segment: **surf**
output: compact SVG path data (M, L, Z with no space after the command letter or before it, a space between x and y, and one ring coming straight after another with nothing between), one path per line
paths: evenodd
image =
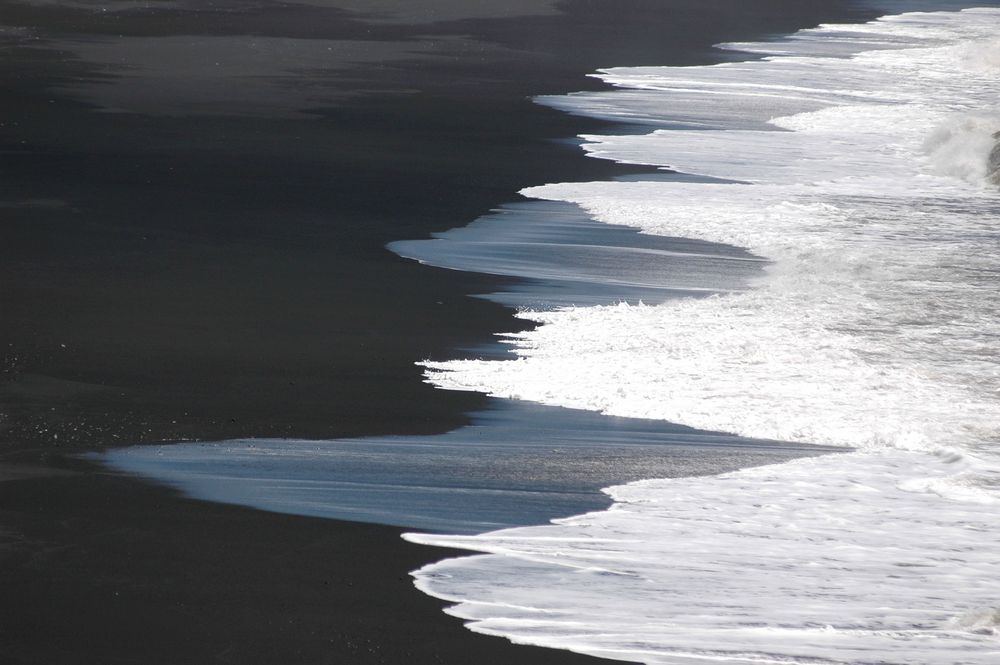
M1000 585L1000 545L994 536L1000 492L1000 360L998 195L993 181L999 68L995 57L1000 10L983 8L954 12L912 12L857 25L826 25L771 42L727 45L759 59L701 67L633 67L598 72L616 90L540 100L565 111L644 124L645 132L582 138L590 156L699 176L645 181L552 184L523 191L527 197L576 205L593 219L648 234L739 246L769 262L747 289L649 304L623 303L518 312L538 327L505 337L517 358L425 362L427 380L437 386L770 439L841 446L852 452L701 478L649 480L606 489L614 503L609 509L529 527L472 536L407 535L412 541L486 553L434 564L414 573L419 589L455 604L449 610L479 632L626 661L689 663L719 660L743 663L993 663L1000 655L996 617Z

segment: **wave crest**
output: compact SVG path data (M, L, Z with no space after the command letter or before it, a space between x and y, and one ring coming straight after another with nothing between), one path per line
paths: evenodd
M952 117L938 125L926 140L923 147L933 170L937 174L961 179L974 184L992 183L1000 185L1000 116L986 115L962 115Z

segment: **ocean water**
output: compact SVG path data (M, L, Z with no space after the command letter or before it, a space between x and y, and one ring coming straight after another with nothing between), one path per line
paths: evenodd
M732 245L642 233L634 227L597 221L573 203L536 200L504 205L464 227L437 234L432 239L395 241L387 246L398 254L433 266L518 278L503 291L479 295L511 307L539 311L571 306L626 303L657 303L671 298L707 295L746 289L766 261Z
M524 190L525 197L575 206L594 220L655 237L680 237L741 247L768 262L746 278L749 286L649 303L590 304L519 310L537 328L504 338L517 357L426 362L426 379L443 389L466 390L613 415L664 421L765 439L848 447L853 451L703 477L646 480L607 488L611 507L537 526L462 536L408 534L411 541L481 552L416 570L417 587L454 605L448 610L476 631L526 643L645 663L996 664L1000 657L1000 193L988 165L1000 128L1000 8L981 9L892 15L861 25L825 25L769 42L725 45L754 55L750 60L710 66L613 68L596 73L616 89L539 100L556 108L645 127L619 136L583 136L588 155L688 174L644 181L553 184Z
M274 512L384 524L445 533L480 533L504 527L545 523L556 517L605 508L612 502L600 489L646 477L685 477L766 464L832 450L745 438L723 433L701 431L657 420L611 418L591 412L509 400L489 400L485 408L470 414L471 424L437 436L382 436L337 440L252 439L119 448L96 456L116 469L152 478L199 499L243 505Z

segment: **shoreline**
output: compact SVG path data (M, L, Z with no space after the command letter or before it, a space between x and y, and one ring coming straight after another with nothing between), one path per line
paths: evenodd
M432 662L518 662L573 663L601 662L573 654L557 654L474 635L441 611L446 604L416 592L407 572L447 553L403 542L401 528L283 515L181 498L174 492L132 478L83 470L42 483L31 480L0 482L0 498L9 516L4 525L0 575L8 601L0 605L0 659L10 663L187 662L255 663ZM24 575L24 570L44 565L45 575ZM70 552L57 543L73 542Z
M465 423L483 396L440 391L424 384L414 363L517 325L506 308L467 296L505 283L495 278L428 268L390 256L383 244L463 224L532 184L646 171L592 160L552 141L609 126L536 106L522 96L596 87L585 75L596 67L645 60L702 62L712 43L844 15L822 4L770 2L743 15L731 7L679 1L670 17L673 45L648 18L665 18L662 3L637 2L628 16L581 2L566 16L463 20L440 32L459 47L427 58L358 65L352 76L388 87L419 87L416 97L371 96L317 110L321 131L309 147L294 143L302 120L275 116L261 133L257 118L186 118L143 109L131 114L92 113L111 99L50 88L55 73L85 81L101 68L100 54L84 53L56 65L33 52L23 66L43 75L29 82L5 80L24 122L18 136L33 150L7 167L0 198L12 202L13 228L3 250L4 310L12 314L0 331L8 349L0 391L2 460L56 469L61 475L0 482L4 600L0 654L12 663L143 662L331 663L336 662L600 662L590 657L518 646L472 633L413 588L407 573L446 554L403 542L396 528L280 515L181 498L177 493L72 460L65 455L133 442L261 436L331 437L445 431ZM355 18L304 9L282 26L295 34L320 16L338 20L348 38L360 34ZM18 17L64 25L78 10L19 8ZM465 56L480 43L503 46L485 65ZM428 30L426 25L380 28L401 41ZM153 138L131 153L101 138ZM482 112L498 113L509 122L486 133ZM151 30L140 12L123 22L141 35ZM612 18L637 39L605 34ZM582 37L592 41L584 59L572 60ZM378 228L360 237L352 229L374 219ZM356 151L373 146L376 154L354 164ZM273 218L290 213L297 225L293 231ZM203 144L226 131L231 145ZM470 80L489 94L470 99ZM96 22L86 28L106 37L108 28ZM172 25L199 20L178 12ZM469 141L455 150L441 140ZM150 198L170 205L150 211ZM728 24L710 24L721 12Z
M251 439L121 448L84 458L104 464L106 468L181 491L185 497L255 508L278 513L373 523L439 533L484 533L503 528L544 524L556 519L610 508L612 502L605 489L649 478L708 476L835 452L843 449L751 439L679 426L662 421L610 417L597 413L490 397L484 410L468 414L472 424L441 435L376 437L342 440Z

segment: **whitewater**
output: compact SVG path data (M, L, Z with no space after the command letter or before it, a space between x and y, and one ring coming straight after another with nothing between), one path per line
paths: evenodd
M544 185L524 190L526 197L575 204L597 221L637 228L644 234L690 238L744 247L769 262L750 289L652 304L621 304L520 312L537 327L503 337L517 358L426 362L426 379L437 386L763 438L845 447L843 452L707 477L648 480L605 489L615 502L610 509L532 526L469 536L407 534L408 540L482 553L429 565L414 573L419 589L455 604L448 610L478 632L625 661L650 663L993 664L1000 662L1000 197L994 169L1000 115L1000 9L980 8L961 11L900 14L857 25L825 25L774 41L724 45L756 57L712 66L612 68L596 74L616 89L538 100L568 112L616 120L636 129L624 135L582 137L588 155L703 177Z

